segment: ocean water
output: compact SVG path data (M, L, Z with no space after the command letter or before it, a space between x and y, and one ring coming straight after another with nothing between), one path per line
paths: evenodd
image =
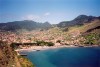
M26 52L24 53L27 53L27 58L34 64L35 64L36 67L100 67L100 50L99 46L98 48L94 47L96 48L90 47L74 47L72 48L66 48L52 49L40 51L36 51Z

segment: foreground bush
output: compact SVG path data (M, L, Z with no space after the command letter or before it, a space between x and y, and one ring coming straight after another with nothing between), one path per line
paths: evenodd
M31 63L33 62L31 62L26 58L22 56L18 56L19 61L22 67L36 67Z

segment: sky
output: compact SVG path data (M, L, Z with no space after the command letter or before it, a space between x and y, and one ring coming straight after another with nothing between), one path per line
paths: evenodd
M100 16L100 0L0 0L0 23L10 22L15 21L28 20L32 20L38 22L45 22L47 21L51 23L52 24L56 24L62 21L68 21L72 20L79 15L85 14L84 15Z

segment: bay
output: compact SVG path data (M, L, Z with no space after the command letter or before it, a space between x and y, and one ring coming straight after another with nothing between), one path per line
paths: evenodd
M35 64L36 67L100 67L100 47L72 47L70 48L64 48L50 49L46 50L38 51L24 52L28 55L26 57L34 64Z

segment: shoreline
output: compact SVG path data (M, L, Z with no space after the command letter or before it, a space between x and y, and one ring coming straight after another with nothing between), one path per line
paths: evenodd
M25 47L19 48L15 50L16 52L29 51L38 51L51 49L60 48L67 47L65 48L69 47L67 48L76 47L100 47L98 46L75 46L71 45L73 46L69 45L71 46L64 45L62 46L35 46Z
M20 49L16 49L15 51L17 52L28 51L38 51L51 49L59 48L66 47L71 47L69 46L63 45L65 46L34 46L28 47L24 47ZM74 46L72 47L76 47L78 46Z

